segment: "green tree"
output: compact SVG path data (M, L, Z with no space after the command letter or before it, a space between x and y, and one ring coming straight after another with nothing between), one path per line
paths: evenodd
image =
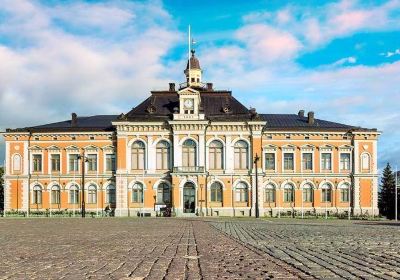
M4 172L4 168L2 167L0 167L0 210L1 212L4 208L4 186L3 188L4 183L3 178Z
M379 196L378 200L378 204L379 210L381 214L389 219L394 219L395 215L395 175L392 171L389 162L383 171L381 180ZM400 193L398 193L398 200L400 197ZM398 216L400 212L398 208ZM398 201L399 205L400 203L399 199Z

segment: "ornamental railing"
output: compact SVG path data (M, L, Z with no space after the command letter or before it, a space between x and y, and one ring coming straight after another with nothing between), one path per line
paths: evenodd
M205 169L203 166L175 166L177 167L173 167L173 172L176 173L204 173Z
M197 85L195 87L203 88L207 88L207 84L206 83L198 82L192 82L192 84L193 84ZM189 85L190 83L186 82L182 83L179 84L179 89L181 89L189 87Z

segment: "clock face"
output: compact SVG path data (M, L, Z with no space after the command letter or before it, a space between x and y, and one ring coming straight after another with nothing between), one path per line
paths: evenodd
M186 99L184 102L185 109L186 108L192 108L193 106L193 100L191 99Z

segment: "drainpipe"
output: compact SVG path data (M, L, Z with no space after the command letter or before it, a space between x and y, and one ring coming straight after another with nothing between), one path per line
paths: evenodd
M29 217L30 213L30 207L31 201L30 202L31 195L30 197L31 193L30 189L31 173L30 165L31 159L30 147L30 143L32 135L32 134L31 130L27 130L29 131L28 144L28 204L27 217Z
M205 137L204 146L205 144L204 151L204 169L206 175L205 176L205 200L206 216L208 216L208 188L207 183L208 185L208 179L209 173L207 170L207 159L206 161L207 156L207 152L206 148L207 144L206 133L208 128L211 124L211 121L209 121L205 127L204 132L204 139Z
M355 156L356 158L355 152L355 148L354 150L355 144L355 134L352 132L355 130L350 130L349 133L351 133L351 137L352 153L352 162L350 174L351 186L351 190L349 196L349 201L351 213L349 214L354 215L354 193L353 195L354 190L355 178L354 179L355 167Z

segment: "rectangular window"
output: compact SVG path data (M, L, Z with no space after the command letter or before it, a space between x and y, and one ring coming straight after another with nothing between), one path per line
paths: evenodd
M88 154L87 157L87 163L88 165L87 164L88 171L97 171L97 154Z
M332 157L331 153L322 153L321 156L321 169L324 170L331 170L331 155Z
M340 156L340 170L350 170L350 153L341 153Z
M268 170L275 170L275 153L266 153L265 156L265 169Z
M70 154L69 157L69 171L72 172L78 172L79 170L79 159L78 161L79 154Z
M302 162L303 166L303 170L310 171L313 169L313 162L312 153L304 153L302 154L303 156Z
M52 154L51 157L51 171L54 172L59 172L60 170L60 155L58 154Z
M42 155L38 154L34 154L33 157L33 172L41 172L42 170Z
M106 171L115 171L116 169L116 167L115 154L106 154Z
M284 153L284 170L294 170L294 154L292 153Z

